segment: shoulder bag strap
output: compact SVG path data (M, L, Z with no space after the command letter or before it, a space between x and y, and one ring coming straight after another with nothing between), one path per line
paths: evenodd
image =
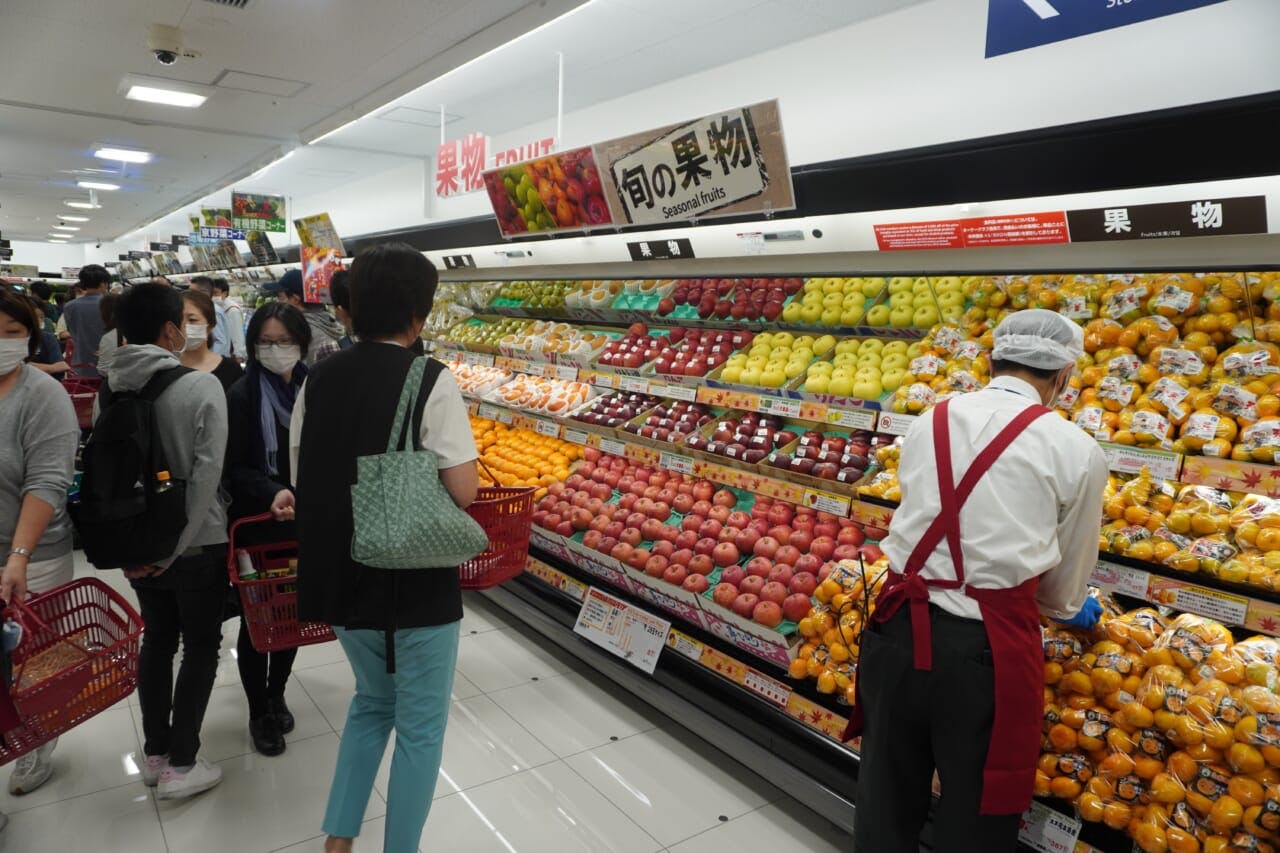
M411 435L413 446L417 451L423 449L421 445L422 425L425 415L425 409L437 381L442 371L446 369L442 363L434 358L424 357L426 364L417 401L412 413Z
M396 412L389 434L386 452L390 453L407 448L408 428L417 399L425 365L425 360L421 358L414 358L409 368L403 385Z

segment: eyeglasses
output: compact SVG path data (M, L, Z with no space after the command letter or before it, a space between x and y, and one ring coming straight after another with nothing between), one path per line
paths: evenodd
M291 339L287 338L276 341L260 340L259 339L258 346L268 348L280 349L292 346L296 343Z

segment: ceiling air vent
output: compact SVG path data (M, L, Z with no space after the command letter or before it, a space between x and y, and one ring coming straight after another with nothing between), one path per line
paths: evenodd
M255 4L256 0L205 0L205 1L216 5L244 10Z

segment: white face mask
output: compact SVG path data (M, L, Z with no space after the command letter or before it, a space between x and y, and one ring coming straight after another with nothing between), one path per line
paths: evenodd
M203 344L207 342L208 326L205 324L189 324L184 327L185 340L184 351L190 351L198 348Z
M283 375L291 371L301 359L301 348L297 343L285 346L275 346L257 345L256 350L257 359L262 366L276 375Z
M0 339L0 376L8 375L24 362L29 357L29 338L15 338L13 339Z

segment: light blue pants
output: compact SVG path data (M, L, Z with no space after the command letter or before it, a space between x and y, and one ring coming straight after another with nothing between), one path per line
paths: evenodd
M400 630L395 633L396 672L388 675L383 631L334 629L355 674L356 687L343 734L322 831L334 837L355 838L359 833L375 778L392 728L396 733L385 824L384 853L416 853L432 801L442 756L459 640L459 622L441 626Z

